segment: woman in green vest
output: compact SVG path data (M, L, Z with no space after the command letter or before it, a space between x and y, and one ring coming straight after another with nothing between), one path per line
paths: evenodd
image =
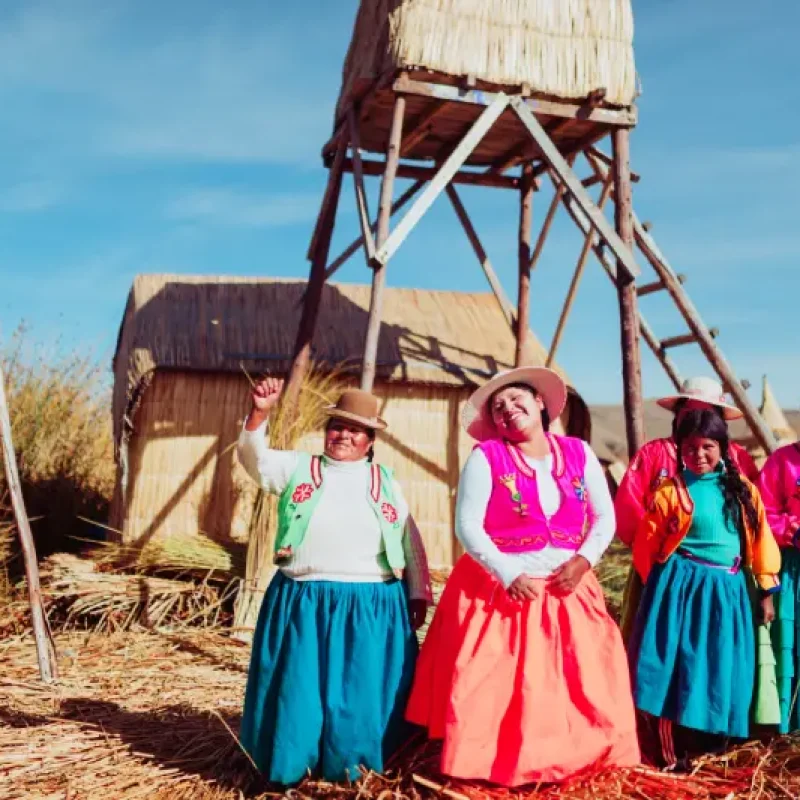
M348 389L328 412L323 456L269 449L265 439L269 416L280 396L284 382L270 377L254 386L251 409L239 440L239 461L264 491L279 495L275 561L279 568L265 595L255 632L241 730L241 742L268 780L283 784L295 783L309 773L333 781L359 778L359 767L382 772L385 759L402 740L403 716L417 657L415 630L421 626L432 597L424 548L400 488L389 469L372 462L375 433L387 426L378 416L378 399L366 392Z

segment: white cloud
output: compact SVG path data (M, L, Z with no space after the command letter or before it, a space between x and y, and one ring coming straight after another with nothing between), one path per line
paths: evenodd
M240 192L228 189L200 189L185 192L168 203L166 211L167 218L185 221L195 221L230 226L253 227L279 227L312 221L318 212L320 197L318 193L293 193L270 195Z

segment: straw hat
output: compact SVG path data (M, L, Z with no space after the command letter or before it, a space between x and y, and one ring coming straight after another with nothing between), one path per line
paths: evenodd
M567 391L565 383L555 371L544 367L521 367L498 374L474 392L465 405L462 415L462 425L469 435L480 442L498 436L495 427L487 408L488 401L496 391L511 384L522 383L532 387L542 399L551 421L556 420L564 409L567 397Z
M370 429L385 430L388 424L378 416L379 404L378 398L367 392L355 389L350 389L343 392L335 405L327 407L325 411L328 416L356 423Z
M673 412L675 407L680 400L692 400L705 403L720 408L725 419L729 421L738 419L743 416L742 412L729 402L720 383L712 378L704 377L694 377L684 381L678 394L662 398L656 401L658 405Z

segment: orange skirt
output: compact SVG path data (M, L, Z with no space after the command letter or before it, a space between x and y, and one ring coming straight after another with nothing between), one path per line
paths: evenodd
M619 630L607 612L601 588L593 572L588 572L572 595L555 597L542 579L536 599L522 603L511 600L500 583L467 554L458 561L444 591L421 651L406 719L427 728L429 737L443 740L442 773L464 779L481 779L506 786L563 781L583 771L636 765L640 759L628 666Z

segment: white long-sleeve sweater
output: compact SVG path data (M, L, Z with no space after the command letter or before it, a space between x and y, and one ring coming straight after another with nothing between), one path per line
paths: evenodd
M521 573L536 578L547 578L573 556L575 552L548 545L540 551L514 554L501 552L490 538L484 527L484 521L493 486L490 464L481 449L474 449L462 472L459 485L456 512L456 533L466 551L496 577L507 588ZM592 567L596 566L612 539L615 531L615 517L613 503L602 468L595 454L588 446L584 445L586 454L585 479L588 499L595 516L594 523L577 554L585 557ZM524 458L535 471L540 503L548 519L556 513L561 503L560 493L552 474L552 455L542 459Z
M283 574L297 581L318 580L353 582L371 582L388 580L393 577L386 560L380 526L368 501L366 491L369 480L369 463L366 459L356 462L342 462L323 457L325 489L315 509L302 542L296 549L290 564L281 567ZM265 491L278 495L284 491L297 467L299 456L298 452L269 449L265 438L267 422L254 431L241 430L238 449L239 460L252 479ZM433 602L426 556L420 536L398 482L393 481L393 492L399 519L404 528L403 543L406 565L405 575L411 598Z

